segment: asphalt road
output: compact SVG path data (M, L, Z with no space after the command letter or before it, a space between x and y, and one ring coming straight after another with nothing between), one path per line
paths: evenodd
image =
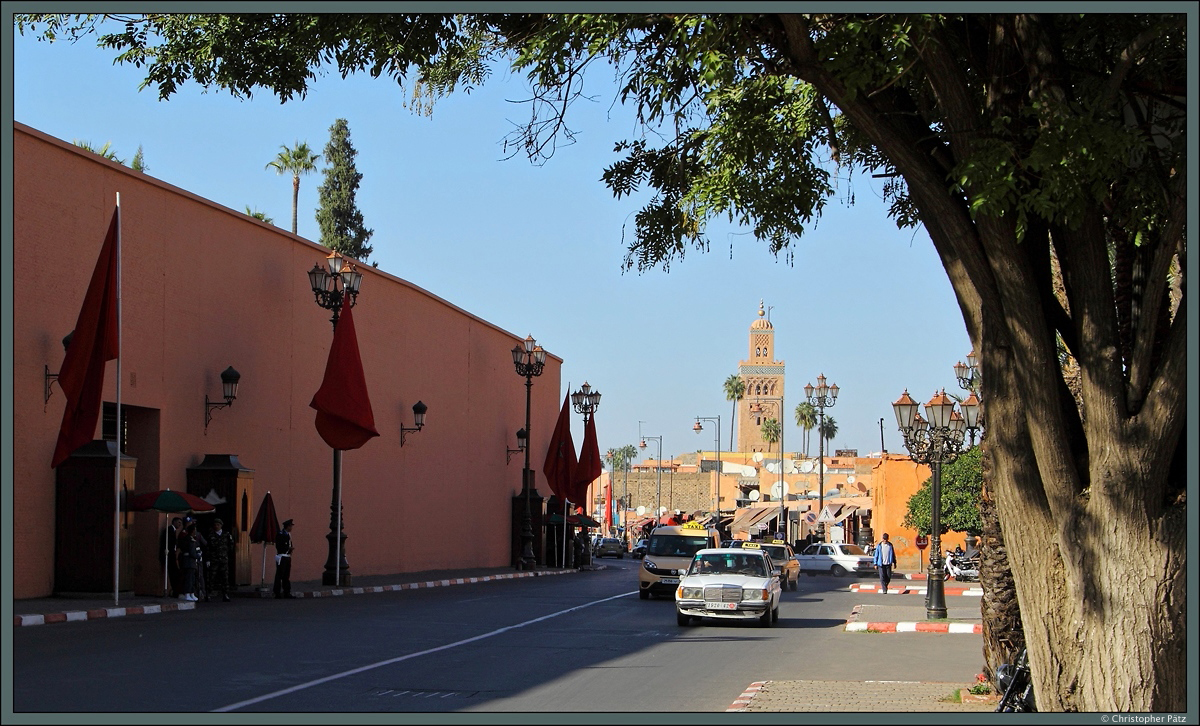
M723 712L752 682L767 680L908 680L970 682L983 665L979 636L924 633L844 633L844 620L864 596L846 590L853 578L801 577L798 592L784 592L779 622L770 630L753 624L710 621L681 629L675 622L673 604L667 599L638 600L636 593L638 560L605 560L610 569L566 575L347 597L292 600L237 599L178 614L132 617L13 630L13 708L15 712L242 713L265 712L600 712Z

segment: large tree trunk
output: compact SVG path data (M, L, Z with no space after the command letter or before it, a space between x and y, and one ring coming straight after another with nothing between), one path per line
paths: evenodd
M980 582L983 593L981 600L983 634L984 674L995 684L996 670L999 665L1013 662L1016 655L1025 644L1024 631L1016 588L992 491L992 471L991 456L987 448L983 446L982 465L982 489L980 510L982 526L980 550Z

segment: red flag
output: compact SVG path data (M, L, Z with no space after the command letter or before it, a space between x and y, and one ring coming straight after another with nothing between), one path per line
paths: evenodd
M117 239L119 231L119 212L115 210L84 299L57 381L66 396L66 405L51 465L54 469L68 458L77 448L93 440L101 410L105 367L107 362L119 356L119 336L117 310Z
M309 405L317 411L315 425L322 438L331 448L345 450L360 448L371 438L379 435L375 427L356 336L350 305L344 305L335 329L322 384Z
M551 489L559 499L571 499L573 479L577 461L570 429L570 402L568 393L564 400L562 408L548 448L543 470Z
M580 452L573 483L573 496L569 496L570 501L587 505L587 494L588 488L600 475L602 471L602 462L599 450L595 425L595 415L589 418L585 428L585 436Z

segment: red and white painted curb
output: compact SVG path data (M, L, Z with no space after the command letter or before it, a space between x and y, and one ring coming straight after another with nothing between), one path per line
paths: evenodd
M857 619L863 605L859 605L853 609L850 618L846 620L845 632L871 632L878 633L923 632L959 634L982 634L982 624L928 621L892 622L859 622Z
M750 684L747 688L726 710L726 712L740 712L745 711L762 688L766 681L758 681Z
M852 592L872 592L882 594L926 594L927 586L917 587L911 587L907 585L889 586L887 593L882 593L882 586L876 583L854 583L848 586ZM968 587L962 586L944 586L944 594L948 595L977 596L982 596L984 590L977 586Z
M133 615L152 614L196 609L196 602L185 602L128 607L104 608L43 614L19 615L14 616L14 623L16 627L112 618ZM506 573L502 574L380 586L328 589L294 593L296 598L315 598L367 593L386 592L475 583L511 579L564 574L577 571L571 569L556 571Z
M29 615L17 615L13 618L16 626L26 626L120 617L128 615L154 614L162 612L168 612L195 609L195 602L186 601L179 603L166 603L158 605L90 609L82 611L71 611L56 613Z

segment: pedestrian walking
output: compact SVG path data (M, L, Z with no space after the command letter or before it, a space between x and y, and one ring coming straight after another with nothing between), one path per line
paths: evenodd
M177 546L177 555L180 569L181 593L178 597L182 600L197 601L196 591L197 583L197 570L200 565L202 551L196 535L196 526L193 522L185 525L184 529L179 538Z
M222 520L218 518L213 521L213 527L207 538L207 547L205 558L207 569L207 586L205 600L219 591L223 602L229 602L230 598L228 594L229 584L229 565L233 557L234 545L232 534L224 529Z
M291 591L290 574L294 549L292 543L291 533L294 523L291 518L282 523L281 531L276 535L275 544L277 550L276 559L277 567L274 582L274 598L295 598Z
M891 580L892 571L895 565L896 561L893 545L889 542L889 534L885 533L882 536L882 541L875 547L874 556L874 565L876 566L884 593L886 594Z

